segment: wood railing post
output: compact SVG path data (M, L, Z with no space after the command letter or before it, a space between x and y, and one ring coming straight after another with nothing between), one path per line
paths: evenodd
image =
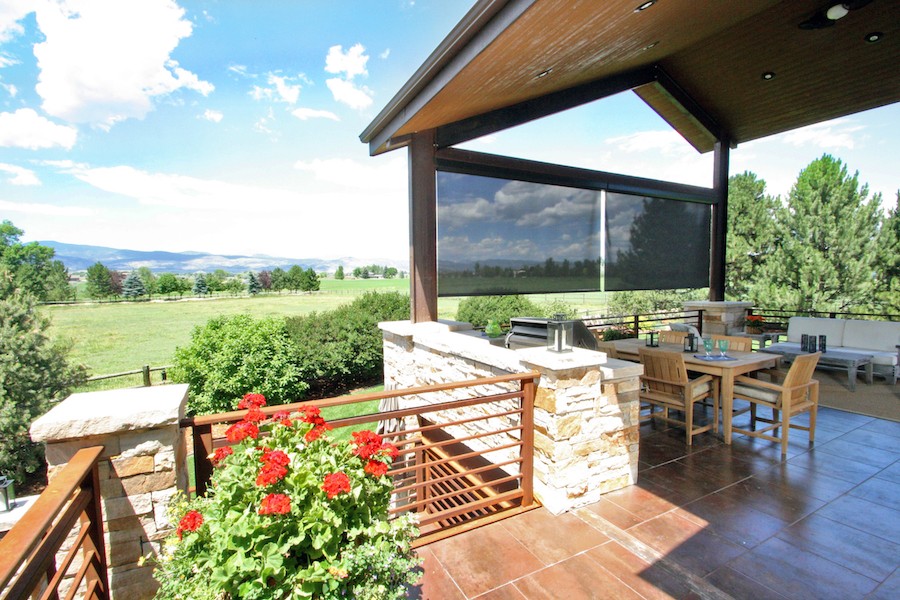
M149 365L144 365L142 368L143 383L144 387L151 387L150 369Z
M533 489L534 439L534 415L535 383L534 379L523 379L520 385L523 393L522 402L522 445L521 452L522 464L521 468L523 497L522 498L522 506L530 506L533 502Z
M101 492L99 474L99 463L95 461L92 466L90 476L84 481L90 485L92 500L90 505L84 509L90 521L88 537L89 543L94 546L97 564L92 567L94 572L88 579L88 590L92 579L98 582L97 591L97 598L101 600L108 600L110 593L106 552L103 530L103 518L101 502Z
M211 477L213 469L212 463L209 457L213 452L213 446L212 425L208 424L202 424L200 425L194 425L192 429L193 439L195 484L197 497L204 495Z

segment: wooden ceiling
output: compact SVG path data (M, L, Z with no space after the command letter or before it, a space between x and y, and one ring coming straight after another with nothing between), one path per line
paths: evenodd
M873 0L824 29L804 30L798 24L838 0L660 0L645 10L635 11L641 0L480 0L360 137L374 155L404 145L412 133L473 123L478 136L620 91L615 86L632 89L701 152L711 150L717 138L733 145L849 114L900 101L900 0ZM874 31L883 34L877 43L866 42L866 36Z

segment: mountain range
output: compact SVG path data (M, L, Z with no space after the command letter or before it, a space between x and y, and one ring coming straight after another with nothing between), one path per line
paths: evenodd
M287 269L294 265L320 272L333 272L341 265L346 271L369 265L391 266L403 270L408 270L408 263L397 259L345 257L334 259L276 257L265 255L227 255L190 251L185 252L141 251L89 245L71 244L52 241L38 241L40 245L51 247L55 250L55 258L62 261L70 272L81 271L98 262L112 270L129 271L142 267L148 267L154 272L165 272L185 274L200 272L210 272L220 269L234 273L252 271L272 270L277 267Z

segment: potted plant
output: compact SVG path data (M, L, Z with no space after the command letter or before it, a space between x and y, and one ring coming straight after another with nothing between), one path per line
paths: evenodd
M418 579L418 561L410 545L418 533L411 515L388 520L388 507L393 487L387 471L398 450L371 431L354 432L350 441L332 442L327 432L329 427L314 406L292 414L281 412L268 419L259 408L266 403L260 394L247 394L237 408L248 409L244 419L227 429L226 438L234 445L218 448L211 458L215 467L208 495L187 502L182 499L170 505L170 517L179 527L167 540L154 575L161 585L156 598L198 600L319 598L393 599L403 597L407 586Z
M744 324L746 333L751 334L762 334L765 328L765 320L763 316L750 314L745 317Z

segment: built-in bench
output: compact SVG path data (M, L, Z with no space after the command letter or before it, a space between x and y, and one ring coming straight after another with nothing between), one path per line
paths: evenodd
M773 344L766 350L776 352L780 349L795 351L799 350L802 335L826 336L826 351L833 351L870 356L875 374L883 377L892 384L896 384L900 370L900 322L875 321L847 319L808 317L791 317L788 324L787 341Z

